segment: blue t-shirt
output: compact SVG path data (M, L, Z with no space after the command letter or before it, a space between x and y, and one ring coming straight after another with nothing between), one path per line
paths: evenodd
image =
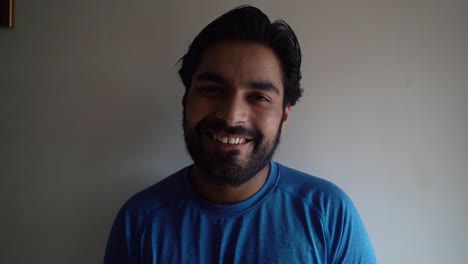
M365 228L354 206L348 196L332 183L271 161L269 175L264 185L256 194L244 201L230 205L218 205L205 200L192 190L188 178L189 166L137 194L127 201L118 213L109 237L104 260L105 264L128 263L367 263L376 263L376 259Z

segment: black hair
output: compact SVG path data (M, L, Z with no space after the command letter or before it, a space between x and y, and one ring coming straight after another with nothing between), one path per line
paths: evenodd
M182 64L179 71L179 75L185 87L185 94L186 96L190 88L193 75L199 64L203 54L208 48L224 40L246 41L260 43L267 46L272 49L281 62L283 84L284 88L283 108L289 103L292 107L302 95L303 91L300 86L301 74L300 70L301 62L301 52L299 43L293 30L287 23L282 20L277 20L271 23L268 17L259 9L248 5L243 5L232 10L224 14L206 26L195 38L189 47L188 52L181 58Z

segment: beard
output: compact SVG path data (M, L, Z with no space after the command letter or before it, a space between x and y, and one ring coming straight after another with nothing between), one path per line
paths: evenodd
M237 187L248 181L264 168L268 165L274 154L280 141L281 130L283 122L283 117L274 137L270 139L265 138L264 135L255 129L240 126L232 127L228 127L224 121L220 119L214 121L210 121L206 118L197 123L193 130L188 127L184 110L183 119L184 138L187 150L192 159L197 167L207 179L218 185L223 186ZM203 140L214 140L211 138L206 138L208 130L211 133L221 133L231 135L243 136L252 139L249 143L253 144L252 152L244 158L240 158L240 150L229 150L229 151L217 149L209 151L203 144Z

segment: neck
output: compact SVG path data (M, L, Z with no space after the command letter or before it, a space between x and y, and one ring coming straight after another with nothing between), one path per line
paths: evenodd
M254 176L246 182L238 186L223 186L214 183L204 176L202 172L195 165L190 168L189 178L194 190L210 202L218 204L234 204L245 200L254 195L265 183L269 173L270 167L270 163L267 165Z

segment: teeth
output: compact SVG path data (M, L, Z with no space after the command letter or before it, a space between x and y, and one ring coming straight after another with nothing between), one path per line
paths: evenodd
M245 142L245 139L243 138L232 138L226 137L215 135L212 137L217 141L226 144L241 144Z

